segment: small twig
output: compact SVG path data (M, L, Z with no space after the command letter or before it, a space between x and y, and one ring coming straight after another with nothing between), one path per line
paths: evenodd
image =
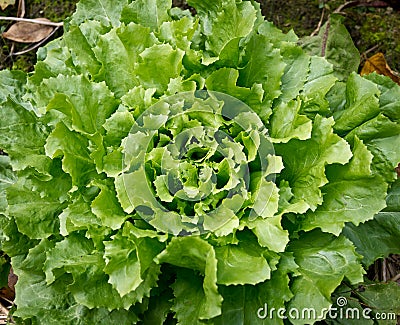
M342 11L343 10L350 7L387 7L389 6L386 2L382 1L364 2L366 1L357 0L355 1L349 1L343 4L337 8L334 12L335 13L341 13Z
M14 52L15 46L15 42L13 41L11 45L10 52L11 53L7 56L12 56Z
M61 26L58 26L45 38L39 42L33 45L22 51L10 54L10 55L15 56L16 56L20 55L25 54L39 47L48 40L51 36L55 34L56 32L60 27Z
M367 54L368 54L373 51L377 49L380 45L378 44L370 48L361 54L361 58L362 57L365 59L367 59Z
M398 282L396 281L400 280L400 273L398 274L392 278L388 280L390 281L388 282Z
M25 15L25 2L24 0L20 0L18 3L18 7L17 14L18 18L23 18Z
M0 20L11 21L20 21L38 24L51 26L55 27L59 27L63 26L63 22L61 22L57 23L43 20L33 19L24 18L12 17L6 17L0 16Z
M18 3L17 16L17 18L23 18L25 14L25 2L24 0L20 0ZM12 56L14 54L15 46L15 42L13 41L11 45L10 52L9 56Z
M327 42L330 30L330 20L328 20L322 42L321 56L324 57L325 57Z
M316 35L320 30L320 28L321 28L325 13L325 6L322 10L321 18L320 19L316 29L312 32L310 36L311 36L311 37Z
M12 305L15 303L13 301L3 296L2 296L0 301L3 300L9 304Z
M346 8L355 6L361 3L359 2L361 1L355 0L357 1L349 1L343 4L337 8L334 12L335 13L341 13L342 10Z
M9 313L9 311L0 301L0 314L2 314L8 317Z
M382 281L385 282L387 281L387 261L385 258L382 262L382 271L381 269L382 277Z

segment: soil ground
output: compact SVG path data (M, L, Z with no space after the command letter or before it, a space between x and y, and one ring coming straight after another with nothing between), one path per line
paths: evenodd
M346 3L354 2L354 5L341 10L341 14L345 17L344 23L352 36L354 42L363 58L369 57L378 52L384 53L389 66L396 71L400 71L400 0L384 1L376 1L370 0L356 1L334 0L290 0L286 1L276 0L261 0L262 7L264 16L269 20L274 22L277 26L286 31L293 29L299 37L310 35L317 27L322 16L322 22L325 22L330 13L334 12L338 8Z

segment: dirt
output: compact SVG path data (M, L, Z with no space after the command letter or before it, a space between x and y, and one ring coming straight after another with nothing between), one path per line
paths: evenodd
M25 18L46 18L54 22L58 22L62 21L68 17L74 12L76 4L79 0L25 0ZM36 60L36 51L30 51L26 54L15 56L13 53L26 50L31 45L15 43L4 39L0 37L0 69L19 69L27 72L32 71ZM17 6L9 7L4 11L0 11L0 15L13 17L17 16ZM2 21L0 24L0 33L4 32L12 23ZM53 37L53 38L62 36L62 28Z
M350 1L357 4L341 10L341 14L345 17L344 23L348 29L363 59L379 52L384 53L389 65L393 70L400 71L400 4L399 0L385 1L361 0L359 1ZM285 1L279 0L261 0L264 17L273 22L284 31L294 30L298 36L302 37L311 34L317 27L320 21L324 23L330 14L349 1L341 0L289 0Z

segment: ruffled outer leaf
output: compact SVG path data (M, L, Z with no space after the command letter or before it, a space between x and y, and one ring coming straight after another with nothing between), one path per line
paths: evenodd
M217 261L213 246L198 237L183 237L185 238L174 237L167 247L157 258L159 263L168 263L179 267L188 268L200 272L204 277L202 289L195 289L195 286L190 290L199 290L203 292L199 295L204 297L200 305L196 306L197 319L207 319L215 317L221 314L221 310L222 296L219 294L217 286ZM180 295L178 295L175 308L186 314L189 310L179 308L180 300L179 302ZM177 291L180 282L178 277L175 287ZM185 277L180 281L184 282L191 281ZM182 319L186 319L186 315L182 315ZM177 319L181 318L178 311Z

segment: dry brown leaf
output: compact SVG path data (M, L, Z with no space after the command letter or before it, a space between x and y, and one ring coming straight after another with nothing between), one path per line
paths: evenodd
M53 31L53 27L47 25L31 23L32 22L17 22L10 27L7 31L2 34L3 37L10 40L23 43L35 43L40 41L46 38ZM46 21L51 22L45 18L39 18L35 20L39 20Z
M6 9L9 5L13 5L15 4L15 0L0 0L0 7L2 10Z
M383 53L378 53L367 59L364 65L360 74L362 75L366 75L371 73L374 72L390 77L393 81L399 84L400 84L400 79L398 75L397 76L395 72L393 72L387 63Z

